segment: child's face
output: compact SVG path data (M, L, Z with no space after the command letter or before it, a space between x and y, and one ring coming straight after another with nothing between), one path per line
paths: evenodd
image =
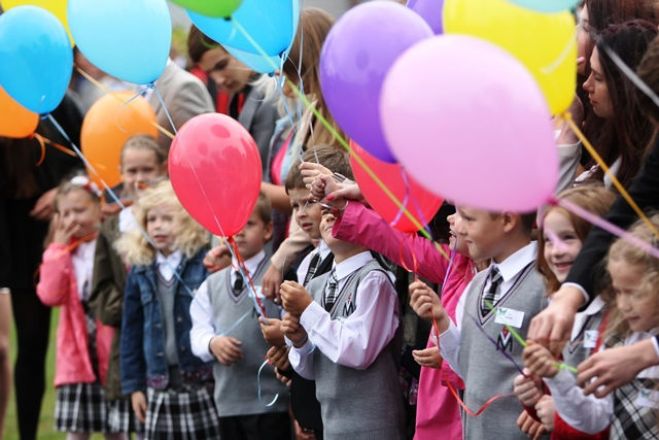
M126 194L134 196L164 174L164 167L159 163L155 152L150 150L138 148L129 148L124 151L121 168L121 174L125 189Z
M462 255L469 256L469 251L467 246L464 240L459 237L459 231L462 227L462 220L458 212L457 212L446 217L449 224L449 230L450 234L449 239L449 244L452 249L454 249Z
M272 238L272 223L268 223L266 224L257 212L253 212L247 222L245 226L239 233L235 235L235 241L242 258L246 260L258 254L263 249L265 244Z
M253 73L251 69L230 55L222 48L217 47L206 51L202 56L199 62L199 67L204 70L219 88L226 90L231 93L238 93L247 85Z
M146 230L156 250L166 256L175 251L176 223L176 206L168 204L164 204L152 208L147 212L146 219Z
M78 239L90 236L98 230L101 220L101 211L99 205L85 189L74 189L65 194L60 196L57 201L58 213L66 229L75 225L75 230L73 237Z
M291 189L289 192L290 201L296 221L300 227L308 234L310 238L316 240L321 238L320 229L320 224L322 217L321 206L313 197L308 189Z
M568 216L559 210L553 209L546 214L543 225L544 257L550 269L556 277L559 282L564 282L571 268L574 261L582 248L582 242L577 235L573 225Z
M645 268L638 265L631 265L621 260L613 260L608 263L608 270L611 277L613 289L616 296L616 305L632 331L648 331L659 326L659 317L656 291L643 287L643 278L645 274Z
M487 211L479 209L463 207L459 207L457 210L461 219L457 228L458 238L464 242L468 250L469 256L475 261L482 261L487 259L494 258L498 255L505 239L505 235L510 228L506 221L504 215L499 215L493 216Z

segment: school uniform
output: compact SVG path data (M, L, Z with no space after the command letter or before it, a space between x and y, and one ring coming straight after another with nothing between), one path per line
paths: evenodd
M363 252L336 264L332 271L311 281L307 287L314 300L299 318L308 335L308 341L300 348L293 347L289 353L289 359L294 369L302 376L316 381L316 395L320 403L325 439L404 439L403 399L398 380L399 334L399 308L398 299L391 279L369 252Z

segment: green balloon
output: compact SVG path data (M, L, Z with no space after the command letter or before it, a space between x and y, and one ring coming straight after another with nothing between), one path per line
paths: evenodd
M189 10L209 17L230 17L235 10L239 8L243 0L169 0Z

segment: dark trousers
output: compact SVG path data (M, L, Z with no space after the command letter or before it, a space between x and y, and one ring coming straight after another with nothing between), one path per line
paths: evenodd
M14 372L15 392L20 440L32 440L36 438L42 400L45 388L45 361L48 347L51 309L43 305L38 298L34 289L15 289L11 290L13 312L17 338L17 357Z
M267 414L227 417L220 417L219 420L221 438L235 440L289 440L292 438L291 433L291 423L288 413L269 413Z

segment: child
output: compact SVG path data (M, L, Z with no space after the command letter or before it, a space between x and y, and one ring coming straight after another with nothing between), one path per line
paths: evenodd
M561 207L554 206L545 210L541 221L540 240L538 247L538 268L546 280L548 292L555 292L567 276L574 260L580 251L584 240L591 228L591 224ZM606 320L602 319L606 316L605 300L598 296L585 310L577 315L570 342L563 351L563 359L566 364L576 366L588 357L592 351L596 351L601 341ZM518 375L514 383L514 391L529 413L537 415L537 419L542 421L547 431L552 431L552 438L578 438L585 434L576 432L559 417L554 410L553 398L549 395L544 394L542 389L529 377ZM591 186L583 186L564 191L558 197L601 217L607 213L614 200L614 195L603 187Z
M656 411L659 406L659 398L656 388L656 382L659 378L659 367L651 367L641 371L634 381L622 386L606 397L600 399L592 395L586 396L576 383L576 378L568 370L556 368L556 362L548 351L538 344L530 344L524 353L525 363L531 372L544 378L554 398L556 410L565 421L575 428L587 433L594 434L606 429L611 424L611 439L659 439L659 429L657 425ZM659 334L659 301L657 295L659 291L659 260L627 241L619 239L611 247L608 254L607 265L615 301L610 306L612 315L607 328L605 348L630 345ZM657 242L652 230L644 223L640 221L629 230L634 237L653 245ZM659 214L650 219L655 226L659 226Z
M55 421L57 429L68 433L67 439L86 439L94 432L103 432L108 439L124 439L125 435L111 430L108 424L109 407L101 384L105 383L111 344L114 330L95 319L88 302L93 268L93 258L101 216L99 192L86 176L77 176L59 186L57 194L53 241L44 252L37 293L42 302L49 306L61 306L62 310L58 327L56 377L57 398L55 412Z
M145 424L145 438L173 438L196 439L217 438L219 434L217 415L210 391L212 384L211 366L201 361L192 354L189 336L191 321L189 310L194 291L208 275L201 261L208 249L209 234L193 221L178 202L170 183L166 181L144 192L135 205L138 224L148 235L148 241L142 230L125 233L116 244L118 252L132 268L126 281L120 343L120 367L122 391L131 396L132 407L138 419Z
M271 368L259 373L268 347L260 331L251 284L257 289L256 294L261 295L259 287L269 261L263 248L272 236L271 210L270 203L264 194L260 194L258 201L245 227L234 237L248 273L239 270L238 261L234 259L232 266L210 275L200 287L190 309L193 325L190 335L193 353L204 361L219 360L213 367L215 382L215 400L220 418L220 432L222 438L239 440L276 439L288 440L290 436L290 422L288 414L288 399L286 389L276 378ZM260 298L268 317L279 317L279 310L275 304L264 298ZM280 396L270 405L276 395Z
M398 380L397 361L400 349L397 336L399 324L399 308L398 299L390 276L364 247L335 239L331 232L336 217L330 210L324 210L320 228L321 235L334 255L336 265L332 271L311 281L306 289L298 283L287 281L282 284L281 293L284 306L287 311L282 327L294 345L289 354L290 363L299 375L316 381L316 395L320 403L324 428L323 436L326 440L345 439L403 439L403 402Z
M531 318L546 306L545 287L540 275L535 269L536 244L530 240L535 213L522 215L508 212L495 213L473 208L458 207L460 218L458 237L467 244L469 254L474 261L493 259L490 267L476 275L461 297L456 310L456 323L452 321L434 293L426 286L414 283L410 288L412 306L420 316L436 320L440 333L440 353L465 382L464 403L474 412L495 396L500 396L479 417L465 415L463 422L463 434L466 439L478 439L491 438L495 435L507 439L521 439L526 437L516 426L516 421L522 410L521 404L510 394L517 369L510 359L500 351L504 351L517 362L521 364L522 347L513 336L512 331L525 335Z

